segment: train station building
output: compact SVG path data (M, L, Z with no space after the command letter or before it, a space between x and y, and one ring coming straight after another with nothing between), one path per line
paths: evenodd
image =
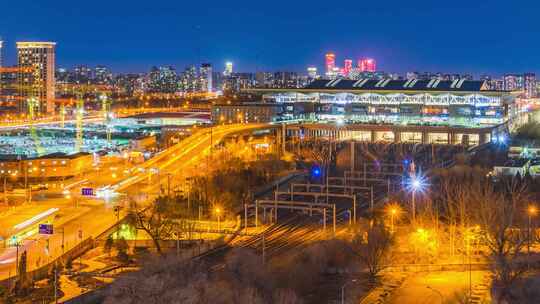
M451 144L461 143L475 145L501 139L507 131L509 122L521 112L516 106L514 97L510 92L490 90L484 81L460 79L449 81L435 79L425 80L362 79L358 80L336 79L330 80L318 79L301 89L250 89L250 93L259 94L265 102L282 105L281 120L300 119L307 123L302 128L298 127L298 132L305 130L311 134L332 137L345 137L365 141L412 142Z

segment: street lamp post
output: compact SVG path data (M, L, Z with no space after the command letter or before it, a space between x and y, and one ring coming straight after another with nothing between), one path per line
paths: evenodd
M415 176L413 175L410 180L408 186L410 192L411 190L412 198L411 204L412 222L415 223L416 221L416 192L419 191L423 191L425 184L422 177L420 176Z
M221 227L220 222L221 210L218 206L215 210L218 220L218 230L222 229L219 227Z
M530 256L531 238L531 225L532 217L536 215L537 211L536 207L531 205L528 209L528 235L527 254L527 267L529 270L530 266Z
M390 211L391 219L391 231L393 234L395 230L394 229L394 218L397 212L397 209L396 208L392 208Z

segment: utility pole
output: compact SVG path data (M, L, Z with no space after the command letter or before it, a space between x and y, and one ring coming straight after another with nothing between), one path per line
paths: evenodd
M247 215L248 217L247 210L247 204L244 204L244 227L246 230L248 226L248 222Z
M59 303L58 302L57 291L57 262L55 259L54 272L54 300L55 304Z
M263 230L262 237L262 256L263 264L264 266L266 261L266 257L265 240L265 233Z
M353 221L355 225L356 223L356 217L357 217L356 213L357 205L356 194L353 194Z
M336 206L337 205L333 204L333 232L335 236L336 233Z
M374 197L373 186L371 186L370 191L370 211L373 212L374 210Z

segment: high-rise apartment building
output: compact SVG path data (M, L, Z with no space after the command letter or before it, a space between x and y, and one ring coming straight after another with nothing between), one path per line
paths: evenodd
M29 104L27 99L26 106L21 103L21 111L27 110L31 106L36 110L42 113L52 114L55 110L55 47L56 43L52 42L17 42L17 50L18 66L20 70L18 77L18 81L20 86L20 95L24 97L35 98L32 102L36 101L38 102Z
M101 85L110 84L112 83L113 76L111 72L107 67L103 66L96 66L94 70L94 82Z
M511 91L513 91L522 90L524 86L523 83L523 77L522 75L514 74L505 74L503 78L504 86L504 90Z
M535 73L526 73L523 75L524 81L524 94L526 98L533 98L537 96L537 83Z

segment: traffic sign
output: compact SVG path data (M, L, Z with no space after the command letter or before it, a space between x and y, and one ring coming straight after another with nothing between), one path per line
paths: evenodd
M92 188L82 188L81 190L81 194L84 196L93 196L94 194L94 189Z
M39 234L53 235L53 225L51 224L39 224Z

